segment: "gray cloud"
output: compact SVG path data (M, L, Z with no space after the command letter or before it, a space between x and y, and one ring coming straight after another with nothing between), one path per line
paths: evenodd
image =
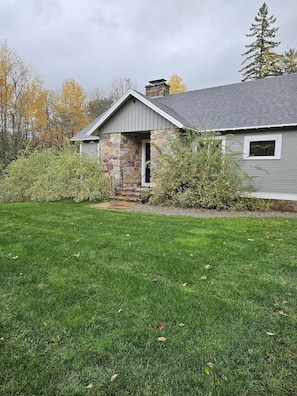
M8 45L18 52L26 64L31 65L41 76L45 83L46 88L57 89L66 78L73 78L86 89L96 86L107 87L114 78L128 77L143 87L149 79L168 78L174 73L181 75L189 90L240 81L240 65L243 59L241 55L249 41L245 36L263 2L256 0L207 0L87 0L1 0L0 11L1 40L7 40ZM296 46L297 28L296 24L297 10L297 3L287 0L268 0L269 13L277 18L276 24L279 28L277 40L282 42L281 50Z

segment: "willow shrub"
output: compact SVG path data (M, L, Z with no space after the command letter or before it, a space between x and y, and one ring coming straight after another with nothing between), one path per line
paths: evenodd
M30 154L21 156L7 167L0 182L0 201L5 202L38 201L56 201L66 199L72 199L78 202L87 200L94 201L99 201L109 198L109 188L110 184L98 160L85 158L80 156L73 147L66 145L61 148L53 148L41 151L37 150Z
M189 129L183 136L179 137L169 138L166 152L160 152L157 165L154 168L155 184L150 202L154 204L172 205L181 207L194 208L219 209L242 209L255 205L255 203L242 197L243 191L253 190L252 180L245 174L241 170L236 160L236 154L222 149L222 143L217 134L204 132L200 133Z

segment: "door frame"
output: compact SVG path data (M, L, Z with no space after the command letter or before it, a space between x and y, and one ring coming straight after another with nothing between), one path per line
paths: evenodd
M146 145L151 143L150 139L143 139L141 142L142 147L141 164L141 186L144 187L148 187L150 186L150 182L147 182L146 179L147 174L148 166L147 162L150 160L147 155Z

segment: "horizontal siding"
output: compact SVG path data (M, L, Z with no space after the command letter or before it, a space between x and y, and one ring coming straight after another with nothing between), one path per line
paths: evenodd
M240 153L237 158L242 168L253 180L254 184L259 192L286 194L297 194L297 131L280 131L275 134L282 134L282 140L281 159L259 160L243 160L243 152L244 134L237 134L233 136L227 137L227 145L230 149L232 151ZM257 132L258 133L248 133L248 136L266 134ZM272 135L274 133L267 133Z
M99 131L101 133L115 133L132 132L147 131L163 129L169 129L174 128L174 125L136 99L130 98L110 119L106 121Z

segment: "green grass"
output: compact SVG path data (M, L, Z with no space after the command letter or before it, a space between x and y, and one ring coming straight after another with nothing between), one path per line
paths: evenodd
M297 340L296 336L297 288L297 219L203 219L183 217L171 217L89 209L88 204L60 203L0 204L0 395L101 395L142 395L222 395L226 396L241 395L297 395ZM158 323L165 323L165 328L159 331L156 327ZM159 336L166 337L165 343L156 341ZM113 381L109 380L115 374L119 376Z

